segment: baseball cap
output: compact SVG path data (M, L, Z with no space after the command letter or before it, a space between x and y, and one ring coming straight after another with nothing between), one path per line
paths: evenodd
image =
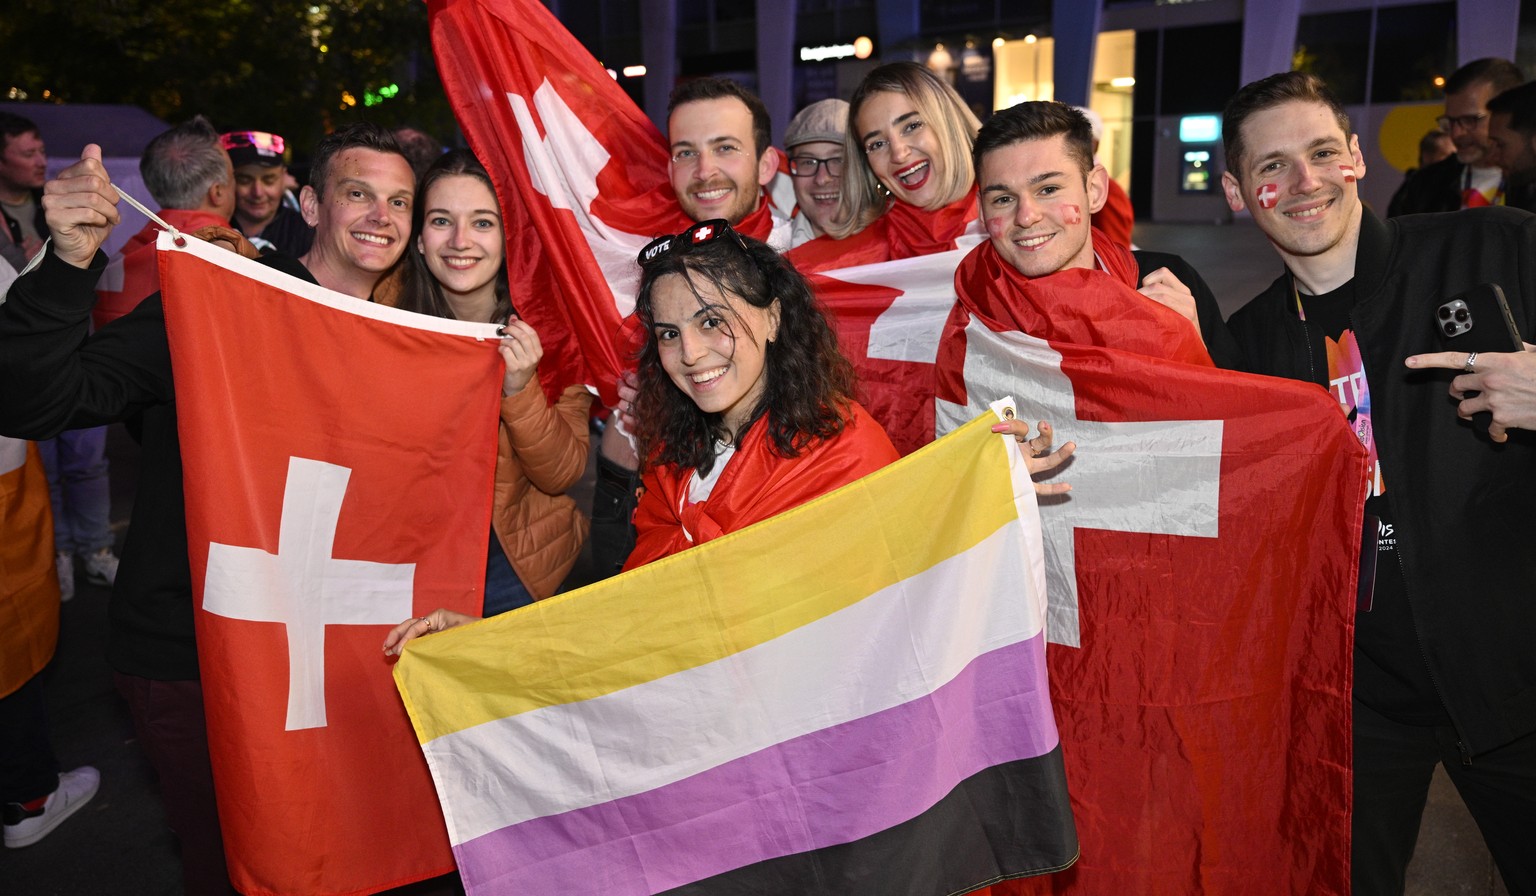
M285 141L280 135L259 131L234 131L220 135L220 144L228 153L233 167L237 168L253 164L265 167L276 167L284 164Z
M794 116L785 132L784 147L787 150L799 145L812 142L824 142L842 143L847 124L849 104L846 100L833 98L819 101L807 106Z

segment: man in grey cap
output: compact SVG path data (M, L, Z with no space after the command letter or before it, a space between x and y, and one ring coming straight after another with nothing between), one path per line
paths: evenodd
M850 103L840 99L825 99L805 107L791 120L784 141L798 209L792 220L791 248L825 234L829 222L836 217L840 203L844 156L844 140Z

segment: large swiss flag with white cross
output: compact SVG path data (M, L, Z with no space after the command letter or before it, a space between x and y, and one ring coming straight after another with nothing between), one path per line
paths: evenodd
M232 880L243 893L368 893L451 871L454 865L432 782L382 653L384 635L399 621L442 607L477 615L481 606L502 367L492 326L428 318L333 293L193 239L179 250L162 234L160 259L166 320L174 364L199 654L218 802Z

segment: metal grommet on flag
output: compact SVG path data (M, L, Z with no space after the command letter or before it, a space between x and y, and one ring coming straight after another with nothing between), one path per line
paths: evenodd
M160 226L172 235L173 241L178 248L185 248L187 244L186 237L172 225L165 221L119 187L117 189L120 197L135 209Z

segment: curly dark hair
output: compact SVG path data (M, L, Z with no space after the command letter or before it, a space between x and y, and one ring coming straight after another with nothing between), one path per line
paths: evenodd
M428 268L423 254L416 250L416 238L422 235L430 188L441 178L458 175L471 176L481 181L495 197L496 192L488 172L474 154L466 149L456 149L440 155L424 172L417 186L412 214L412 240L405 253L402 287L397 306L405 310L453 320L454 315L444 296L441 286ZM489 320L477 322L502 323L513 310L507 268L504 260L497 275L495 286L496 303Z
M780 457L793 458L815 441L829 439L844 430L857 385L855 370L839 349L836 336L804 277L775 251L757 240L729 235L706 242L675 241L671 249L644 266L635 311L645 328L645 341L639 353L639 395L636 402L638 451L650 466L671 464L708 474L715 461L715 443L720 440L738 441L760 416L767 414L770 446ZM765 348L765 387L760 400L738 432L727 432L722 415L704 412L672 382L662 365L656 334L652 291L661 277L681 275L702 305L707 301L699 290L704 283L731 297L765 310L779 301L779 332ZM739 318L726 327L744 325Z

